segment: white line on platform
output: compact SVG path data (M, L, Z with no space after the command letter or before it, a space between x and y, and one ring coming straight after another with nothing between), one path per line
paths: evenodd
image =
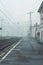
M22 40L20 40L17 44L12 47L14 48L12 48L1 58L0 62L1 62L12 52L15 47L16 49L16 46L18 46Z

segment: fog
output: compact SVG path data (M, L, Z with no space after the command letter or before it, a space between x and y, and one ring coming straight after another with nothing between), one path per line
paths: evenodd
M33 0L35 1L31 0L0 0L0 27L2 27L2 32L0 29L0 36L2 33L2 36L27 36L27 34L29 31L29 27L30 21L28 20L30 20L29 16L29 12L34 12L32 15L32 25L34 25L37 21L39 25L40 21L40 16L38 12L37 14L37 12L42 1L43 0ZM2 11L3 11L3 12L2 13ZM8 18L9 18L9 19L8 20Z

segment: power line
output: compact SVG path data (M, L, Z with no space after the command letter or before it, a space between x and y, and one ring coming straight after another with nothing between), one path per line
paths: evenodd
M5 17L9 20L11 24L13 24L13 27L14 25L14 23L13 23L12 22L10 18L9 18L5 12L4 13L2 9L0 9L0 11L3 15L4 14ZM1 37L2 35L2 30L1 32ZM2 27L2 26L1 25L1 27ZM8 33L8 30L7 31Z
M5 15L8 20L10 20L10 24L11 22L14 26L14 22L10 19L13 19L12 17L10 18L9 18L5 12L4 13L2 9L0 9L1 12ZM1 0L1 5L6 9L3 3L2 2Z
M4 14L4 15L10 22L11 23L12 23L11 19L4 13L2 9L0 9L0 12ZM14 23L13 24L14 26Z

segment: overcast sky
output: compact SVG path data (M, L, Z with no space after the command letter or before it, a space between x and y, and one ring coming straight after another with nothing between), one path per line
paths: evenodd
M28 31L29 21L30 18L29 18L29 14L28 14L29 12L35 12L32 14L32 25L34 25L36 22L40 23L40 16L39 16L39 13L37 13L38 9L39 9L40 5L42 3L43 0L0 0L0 8L11 19L11 21L8 20L7 17L5 17L5 15L3 13L0 12L1 15L0 15L0 19L3 18L4 20L3 20L3 27L5 28L3 29L3 33L5 33L5 35L8 35L9 34L9 35L15 35L15 36L19 36L20 35L21 36L22 35L22 36L25 36L27 34L27 31ZM0 26L1 26L1 23ZM4 30L4 29L6 29ZM9 31L7 32L7 31ZM12 32L10 33L10 32ZM7 34L6 34L7 33Z

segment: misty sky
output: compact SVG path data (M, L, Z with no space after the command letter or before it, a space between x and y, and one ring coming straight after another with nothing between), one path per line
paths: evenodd
M29 30L29 21L30 17L29 19L29 14L28 14L30 11L35 13L32 14L32 24L33 26L36 22L40 23L40 17L38 12L37 14L38 8L39 10L40 4L41 4L43 0L0 0L0 8L5 14L3 14L0 10L0 27L2 22L3 31L2 29L2 34L5 35L10 35L19 36L23 36L27 35L27 31ZM7 19L7 16L6 18L5 13L11 20L11 21ZM0 34L1 36L1 31Z

